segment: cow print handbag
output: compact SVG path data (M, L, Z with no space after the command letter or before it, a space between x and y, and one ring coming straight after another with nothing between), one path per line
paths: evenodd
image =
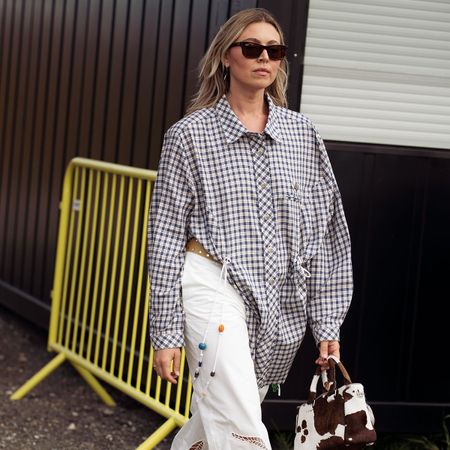
M328 357L330 369L322 371L319 366L313 377L307 402L299 406L296 421L296 434L294 444L294 450L334 449L359 449L373 445L376 440L376 433L374 427L375 420L371 408L366 402L363 385L359 383L352 383L349 374L341 362L333 356ZM344 377L344 385L338 388L336 382L336 364ZM320 396L316 396L318 380L322 377L323 392Z

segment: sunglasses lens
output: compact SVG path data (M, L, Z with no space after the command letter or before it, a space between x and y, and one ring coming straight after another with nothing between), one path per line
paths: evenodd
M246 44L242 45L242 51L243 55L247 58L255 59L259 57L263 50L263 46L258 44Z
M265 47L259 44L253 43L244 43L241 46L243 55L247 58L254 59L258 58L260 56L264 49L267 49L268 55L271 60L282 60L285 56L285 47L282 45L273 45Z
M285 56L285 49L283 46L275 45L267 48L269 58L273 60L280 60L284 58Z

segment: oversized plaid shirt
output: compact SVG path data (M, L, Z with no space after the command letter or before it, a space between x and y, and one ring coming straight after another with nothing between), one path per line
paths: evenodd
M199 110L178 121L166 133L151 201L148 229L148 262L150 278L150 336L155 349L184 346L181 280L187 240L195 236L210 254L227 265L228 280L241 296L245 304L250 347L259 386L284 382L303 337L308 322L316 341L339 339L339 330L350 304L353 288L350 240L339 191L323 142L311 121L301 114L275 105L268 95L269 117L263 133L249 132L238 119L224 96L214 107Z

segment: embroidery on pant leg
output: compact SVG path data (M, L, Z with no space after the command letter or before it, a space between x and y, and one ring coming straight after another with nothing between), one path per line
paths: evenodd
M255 445L256 446L265 450L268 450L262 439L258 437L252 436L245 436L237 434L233 432L232 435L235 438L242 441L248 442Z
M206 447L204 445L204 441L197 441L188 449L191 450L206 450Z

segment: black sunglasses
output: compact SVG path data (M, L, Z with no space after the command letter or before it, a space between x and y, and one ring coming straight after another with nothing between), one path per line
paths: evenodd
M231 44L230 48L232 47L241 46L243 56L250 59L257 59L261 54L266 49L270 60L281 60L286 56L286 52L287 46L279 44L271 45L267 45L267 46L252 42L236 42Z

